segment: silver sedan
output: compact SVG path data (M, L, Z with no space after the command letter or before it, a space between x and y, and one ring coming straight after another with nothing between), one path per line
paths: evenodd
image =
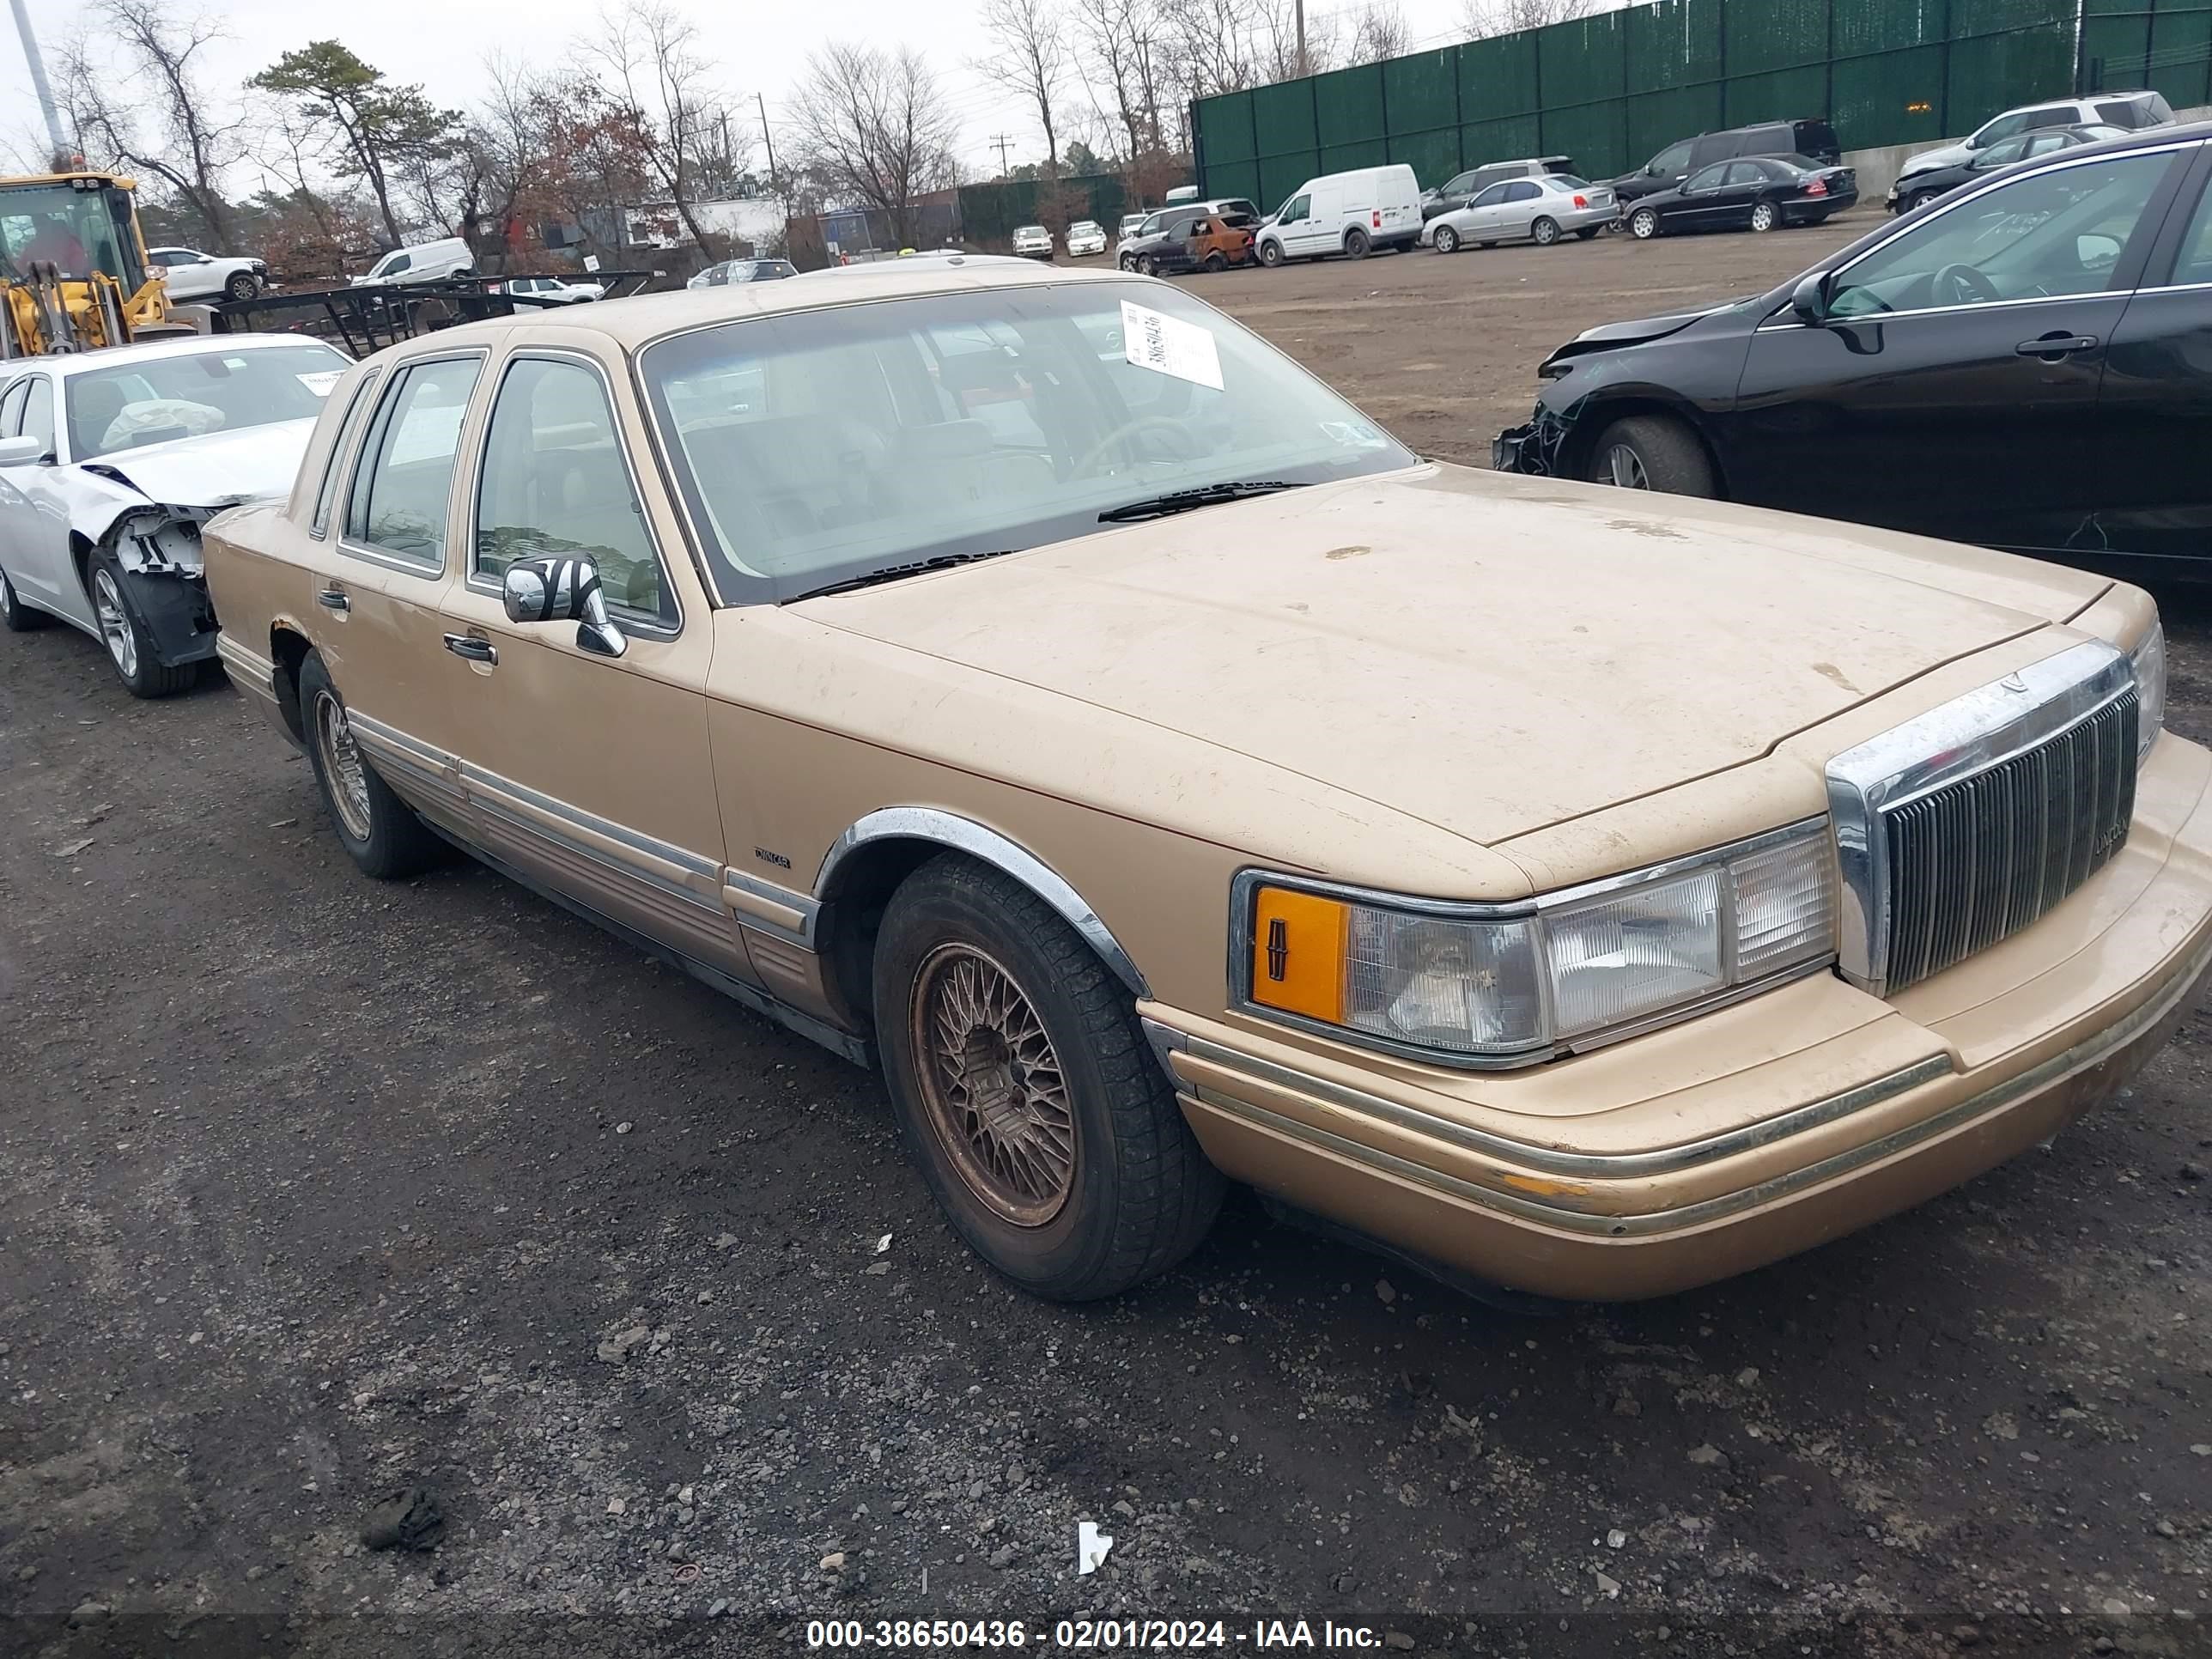
M1576 176L1562 173L1500 181L1485 189L1465 206L1437 216L1424 226L1421 240L1441 252L1452 252L1468 244L1488 247L1506 240L1529 240L1541 246L1554 244L1568 234L1590 239L1614 221L1618 207L1611 187L1594 185Z

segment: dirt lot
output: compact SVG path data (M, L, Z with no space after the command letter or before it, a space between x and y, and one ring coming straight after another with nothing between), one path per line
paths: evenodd
M981 1271L933 1213L872 1080L471 866L392 888L359 879L325 830L308 772L220 681L169 703L131 702L88 640L57 629L0 641L0 1650L57 1654L756 1653L803 1648L809 1619L1025 1618L1037 1632L1074 1613L1222 1617L1227 1649L1254 1650L1256 1619L1330 1620L1425 1653L2212 1652L2212 1221L2207 1024L2200 1014L2118 1104L2057 1143L1920 1212L1733 1284L1668 1302L1536 1319L1500 1314L1235 1202L1200 1255L1164 1282L1116 1304L1070 1311L1024 1300ZM1834 231L1395 258L1199 281L1422 447L1467 459L1527 406L1540 350L1588 322L1777 281L1837 236ZM2212 609L2174 599L2174 727L2212 738ZM408 1482L434 1489L447 1518L434 1553L364 1553L356 1540L370 1504ZM1079 1518L1118 1540L1097 1577L1073 1573Z

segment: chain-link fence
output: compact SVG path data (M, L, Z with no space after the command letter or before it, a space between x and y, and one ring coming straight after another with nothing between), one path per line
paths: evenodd
M2159 55L2212 42L2212 0L2086 0L2089 15L2078 33L2074 0L1658 0L1654 3L1197 101L1191 115L1204 193L1251 198L1270 209L1314 174L1389 162L1410 162L1425 186L1487 160L1565 155L1593 177L1626 172L1678 138L1757 121L1826 117L1846 149L1940 142L2008 106L2068 94L2090 74L2087 52L2094 40L2107 87L2149 83L2178 107L2207 102L2204 58L2165 64Z

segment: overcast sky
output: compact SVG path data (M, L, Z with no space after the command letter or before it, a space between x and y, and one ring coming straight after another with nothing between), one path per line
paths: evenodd
M465 108L477 100L488 55L501 52L545 63L559 59L569 38L591 27L601 7L598 0L374 0L322 5L308 0L209 0L225 16L228 36L210 57L210 78L234 85L288 51L320 35L332 35L398 81L418 82L441 105ZM782 143L784 101L811 52L831 38L914 46L926 53L961 122L963 173L988 178L998 170L997 133L1009 136L1011 161L1037 160L1042 143L1032 113L967 67L986 46L967 0L835 0L820 7L781 3L738 6L706 0L677 0L694 17L732 94L750 106L755 94L765 94L770 132ZM0 10L0 142L28 156L46 149L29 76L9 17ZM1442 45L1455 39L1456 0L1400 0L1414 46ZM72 25L88 14L78 0L27 0L31 17L51 67ZM1310 18L1353 8L1352 0L1310 0ZM763 161L757 106L753 110L755 162ZM1087 112L1088 102L1079 87L1072 94ZM179 12L190 11L195 0L176 0ZM241 176L240 194L253 183Z

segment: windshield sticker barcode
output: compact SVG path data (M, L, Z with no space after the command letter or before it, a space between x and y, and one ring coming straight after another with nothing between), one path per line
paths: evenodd
M343 369L299 374L295 377L302 386L317 396L326 398L343 374Z
M1207 329L1124 301L1121 305L1126 360L1133 365L1218 391L1224 388L1215 337Z

